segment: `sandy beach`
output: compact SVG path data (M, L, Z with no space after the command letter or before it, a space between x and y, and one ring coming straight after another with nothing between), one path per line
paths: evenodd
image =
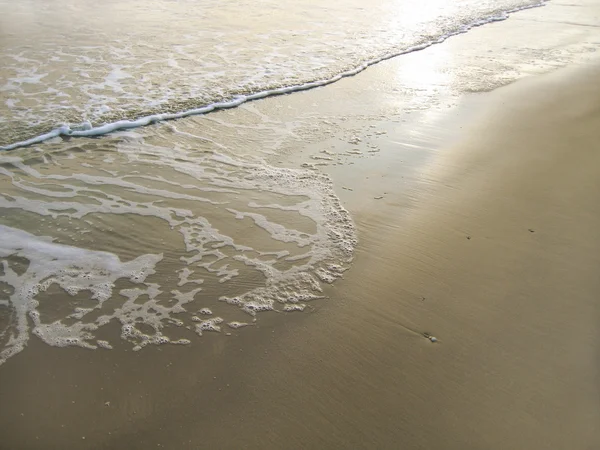
M326 288L327 297L300 314L262 313L259 322L229 336L210 336L199 345L148 348L134 354L122 345L109 352L49 347L37 339L0 367L0 405L19 405L0 409L0 449L200 449L324 449L589 450L600 448L600 279L596 273L600 263L600 66L593 56L600 42L600 7L587 2L577 7L551 2L545 7L518 13L505 22L488 25L419 52L391 60L324 88L254 102L236 110L217 112L209 125L194 117L177 126L190 131L225 121L230 128L267 120L294 125L294 134L261 136L250 128L241 138L262 149L261 139L280 142L276 151L264 157L284 167L310 165L332 176L336 192L356 223L359 241L353 264L342 279Z

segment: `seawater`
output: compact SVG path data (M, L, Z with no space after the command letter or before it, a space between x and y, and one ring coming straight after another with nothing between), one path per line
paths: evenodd
M90 136L194 113L203 113L219 108L236 106L247 100L322 85L355 73L378 61L409 51L418 50L475 26L506 18L507 12L540 5L543 0L432 0L424 4L414 0L382 0L366 4L360 0L344 0L327 3L305 0L295 2L266 0L259 3L243 0L224 2L212 0L163 0L135 1L113 0L105 2L58 0L53 1L29 0L15 3L4 0L0 5L0 149L9 149L62 134Z
M201 137L196 139L196 145L184 145L179 141L150 143L141 135L131 134L100 142L50 145L44 152L17 156L10 152L0 153L0 310L4 317L0 335L2 361L24 349L31 333L51 345L111 348L116 336L102 337L105 325L118 324L121 337L138 350L149 344L188 344L194 335L252 324L258 311L302 311L308 302L322 297L322 283L331 283L342 275L352 258L356 238L352 220L335 195L329 177L318 172L273 167L212 150ZM195 142L186 132L187 141Z
M334 192L330 178L319 171L272 167L243 145L244 132L221 135L161 120L236 106L249 100L323 85L356 73L379 60L425 47L477 25L504 18L509 11L540 4L532 1L433 1L424 6L414 1L384 1L368 4L354 0L322 3L306 0L298 2L136 1L28 1L11 3L0 0L0 143L5 151L0 152L0 364L26 348L29 339L39 339L53 346L107 349L124 344L137 351L149 345L190 345L208 333L226 333L255 324L261 312L296 313L323 297L323 285L338 280L350 266L357 240L352 219ZM152 130L139 126L158 121ZM76 136L101 136L85 140Z

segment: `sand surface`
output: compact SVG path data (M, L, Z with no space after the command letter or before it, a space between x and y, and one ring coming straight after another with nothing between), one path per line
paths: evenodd
M591 4L567 15L575 6L552 4L453 39L443 45L406 57L403 65L393 61L327 88L255 103L236 113L241 119L255 108L266 114L303 118L348 115L345 139L375 123L382 134L371 135L380 156L367 158L368 149L354 144L365 156L339 165L316 159L334 179L338 193L356 221L361 239L353 266L310 313L286 316L264 314L259 324L235 336L211 338L193 347L151 348L135 354L118 348L111 352L51 348L33 338L27 349L0 367L0 406L0 437L0 449L136 448L303 448L326 449L366 448L447 449L600 449L600 326L600 235L600 140L600 67L594 63L579 63L575 68L552 70L572 64L599 43L598 8ZM301 149L305 152L335 151L336 138L317 128ZM419 101L412 110L399 101L393 86L414 90ZM484 93L506 81L508 67L522 76L551 72ZM478 85L478 62L488 57L495 76ZM272 157L283 165L299 161L291 150ZM428 77L409 77L412 69L437 64ZM420 108L427 99L437 103L435 108ZM529 35L527 53L518 45ZM433 344L424 333L438 338Z

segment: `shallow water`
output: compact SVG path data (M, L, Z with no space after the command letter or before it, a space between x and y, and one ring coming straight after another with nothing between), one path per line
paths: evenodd
M539 4L540 0L458 1L435 0L425 7L413 0L394 1L384 0L367 5L358 0L345 0L324 5L310 0L295 2L251 2L244 0L224 3L208 0L175 2L166 0L93 2L29 0L17 3L5 1L0 3L0 124L0 146L7 147L64 126L70 131L79 131L124 119L135 119L154 114L181 112L246 95L331 79L341 74L390 56L437 41L472 26L503 18L505 11Z
M221 116L199 123L170 122L90 139L57 136L41 144L0 153L0 364L24 349L32 336L51 345L109 349L121 338L137 351L148 345L189 344L207 332L222 332L254 324L260 311L297 312L310 307L310 303L323 297L322 285L336 281L350 265L357 240L352 219L333 191L331 179L309 164L333 160L326 154L306 158L307 170L273 167L282 137L293 135L295 130L270 122L250 107L246 123L230 124ZM527 2L434 2L425 10L415 2L381 2L366 9L361 2L349 0L324 6L307 1L286 5L268 3L166 2L40 2L0 3L0 50L3 64L0 70L0 144L13 144L65 124L71 129L96 127L120 118L134 119L157 112L182 111L244 94L324 80L420 44L424 45L502 16L504 11L535 4ZM299 146L311 138L296 136Z
M23 349L31 332L53 346L79 345L87 348L110 347L110 339L97 339L102 327L115 320L121 324L122 335L136 351L148 344L187 344L194 335L252 324L257 312L265 310L304 310L306 302L321 297L320 282L332 282L342 274L351 258L356 239L351 219L334 194L329 178L317 172L277 168L238 159L203 148L200 138L197 146L186 146L178 140L174 149L157 137L153 144L133 134L86 143L75 140L38 154L16 156L10 152L0 156L1 210L0 251L3 267L0 279L6 287L4 306L14 320L2 330L3 360ZM58 315L48 303L68 302ZM175 327L175 339L167 329ZM50 312L41 315L40 306ZM238 308L247 314L235 314Z

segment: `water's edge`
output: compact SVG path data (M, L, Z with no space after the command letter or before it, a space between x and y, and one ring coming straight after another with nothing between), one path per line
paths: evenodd
M215 103L200 107L173 113L163 113L144 116L134 120L122 120L97 126L93 126L88 120L74 127L65 124L48 132L23 141L16 142L5 146L0 146L0 150L7 151L40 143L59 136L82 137L91 137L104 135L115 131L146 126L163 121L178 119L194 115L201 115L220 110L233 108L247 102L272 96L283 95L324 86L334 83L344 78L356 75L373 65L400 56L425 49L433 45L442 43L450 37L465 33L472 29L483 25L508 19L509 15L515 12L543 6L549 0L540 0L537 4L527 5L505 11L500 14L486 17L464 26L457 30L443 35L437 39L413 46L395 53L382 56L366 62L353 69L341 73L331 78L292 86L262 91L247 95L238 95L229 100Z

